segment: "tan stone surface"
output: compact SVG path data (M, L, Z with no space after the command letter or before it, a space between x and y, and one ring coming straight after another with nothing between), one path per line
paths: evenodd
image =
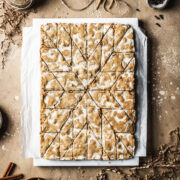
M82 12L73 12L64 7L64 5L58 0L45 0L38 8L38 12L29 16L25 22L26 26L30 26L32 22L32 17L66 17L91 17L95 18L102 17L137 17L142 21L141 25L146 31L150 41L149 50L149 103L148 130L148 150L155 149L158 145L168 142L168 131L178 126L180 114L179 109L180 103L180 84L179 80L180 76L180 63L179 59L180 55L180 31L179 33L180 26L179 22L180 14L180 1L176 0L170 4L170 7L162 11L153 10L147 6L144 0L135 1L131 0L127 1L133 6L125 16L113 16L105 12L102 7L102 5L98 11L95 10L96 5L92 4L90 8ZM44 168L36 167L32 167L32 159L22 159L20 156L20 59L21 47L14 46L9 54L7 63L4 70L0 70L0 107L5 113L7 118L4 120L9 122L6 132L0 138L0 173L1 175L10 161L16 162L18 166L15 172L22 172L26 175L25 179L36 176L40 176L49 179L60 179L64 180L69 179L77 180L82 179L96 179L96 176L101 168L69 168L65 167L59 168L52 168L48 167ZM164 14L164 20L157 20L154 15ZM117 175L109 173L109 179L118 179ZM154 24L157 23L161 24L161 28ZM140 8L140 12L135 11L136 8ZM122 4L123 9L119 9L124 12L125 8Z

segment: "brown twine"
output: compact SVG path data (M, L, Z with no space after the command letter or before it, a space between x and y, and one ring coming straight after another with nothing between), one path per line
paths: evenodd
M128 8L128 13L129 12L130 6L128 3L123 0L112 0L107 8L107 0L104 0L104 7L105 11L111 14L112 15L119 15L119 14L111 12L110 9L113 9L111 8L115 5L114 4L118 5L123 4ZM122 16L127 13L127 10L125 13L120 16Z
M74 11L82 11L88 8L95 0L91 0L89 4L88 3L85 7L78 9L74 8L69 5L68 4L66 1L67 0L62 0L63 4L68 8Z
M130 5L126 2L123 0L111 0L111 1L107 7L107 4L108 0L98 0L96 7L96 9L97 11L102 3L103 5L103 7L105 11L113 15L117 15L117 14L110 11L114 5L115 4L125 4L128 9L130 8ZM95 0L91 0L89 4L88 3L85 7L78 9L74 8L65 1L67 0L62 0L62 2L65 6L73 11L82 11L88 8ZM127 13L126 11L123 15Z

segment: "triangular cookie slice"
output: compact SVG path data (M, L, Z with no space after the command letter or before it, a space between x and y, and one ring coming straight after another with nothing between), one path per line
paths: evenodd
M41 47L53 48L57 47L57 24L55 23L49 23L41 25L40 32L41 30Z
M121 106L116 102L116 101L112 95L109 91L90 91L90 94L92 97L97 106L101 108L117 108Z
M91 129L99 142L101 141L101 130L102 132L101 123L101 111L100 109L95 103L89 95L88 93L87 98L87 117L88 125Z
M102 70L104 72L109 71L107 72L112 71L123 71L125 70L134 71L135 61L134 54L132 53L113 53L111 57L110 57L108 61L105 65Z
M48 132L52 133L59 132L64 123L67 121L70 115L70 110L66 109L44 109L42 110L41 111L40 118L40 122L41 132Z
M101 67L103 67L111 54L113 50L114 42L114 37L113 39L114 33L113 26L114 25L110 24L106 23L108 24L104 24L103 33L104 37L103 35L102 44L102 52Z
M117 79L119 74L119 72L100 72L90 86L90 90L110 90L113 85Z
M126 111L118 109L112 109L114 110L107 109L103 109L102 112L103 114L109 122L113 128L116 132L129 133L133 133L134 131L134 126L135 114L134 112L134 117L130 118L126 112ZM135 112L132 110L131 110L131 111ZM130 113L129 111L128 113Z
M82 129L78 135L74 140L73 145L73 159L75 160L79 160L86 159L87 155L87 124L86 124L83 129Z
M134 72L135 70L135 63L136 65L135 57L133 57L127 65L125 69L125 71L129 71ZM129 52L128 54L130 55Z
M98 160L102 159L103 150L101 145L95 136L93 132L89 127L88 130L88 157L86 157L90 160Z
M95 79L96 75L100 70L101 66L101 45L98 45L93 54L92 53L88 60L88 84L89 84Z
M73 136L73 121L71 116L66 122L60 132L60 159L63 160L72 160L72 152Z
M124 90L128 91L127 90L129 91L134 89L134 72L133 72L126 71L122 73L118 78L116 82L112 88L113 91L120 90Z
M71 32L71 25L73 24L69 23L62 23L58 25L61 25L64 29L69 35Z
M61 85L56 78L56 77L53 73L46 71L48 72L41 72L41 88L44 90L51 90L62 91L63 89Z
M114 44L114 48L115 52L134 52L135 50L134 45L133 28L129 25L116 24L115 27L115 34L114 39L115 43Z
M71 72L54 72L54 74L57 78L57 79L62 86L66 91L82 90L84 89L83 83L82 85L81 81L78 78L75 73Z
M56 106L58 108L74 108L79 102L83 96L84 94L84 92L77 92L73 91L75 92L64 92L62 96L60 97L58 102Z
M73 160L73 151L72 147L73 149L73 145L71 145L67 148L69 149L64 153L63 157L60 158L60 160Z
M117 150L117 159L128 159L133 157L134 156L135 144L134 136L132 134L126 133L116 133Z
M64 92L62 91L43 91L42 89L41 94L41 109L44 108L54 108L60 103L60 99Z
M101 41L103 36L104 29L103 24L97 23L88 23L87 26L87 35L88 33L87 40L87 53L89 58L93 53L95 49L96 49L98 45Z
M56 48L55 44L53 42L48 36L45 31L41 29L41 48Z
M113 92L112 92L115 98L120 105L122 109L134 109L135 103L135 92L133 91L115 91Z
M74 110L72 114L73 123L74 127L73 134L74 139L76 137L83 127L87 120L86 118L87 116L86 105L87 107L86 100L86 94L85 94L82 99L78 104Z
M60 52L63 56L69 65L71 66L71 39L67 31L69 30L70 32L70 25L68 24L60 24L59 22L58 27L58 39L57 46ZM66 27L66 31L65 29Z
M66 61L57 49L49 48L41 48L40 52L41 54L41 59L45 62L48 67L49 71L69 71L70 69L70 68L67 62Z
M60 154L59 148L60 146L58 133L47 150L44 155L45 160L46 159L53 160L59 160L60 158Z
M57 135L57 133L41 133L40 136L40 156L43 157L47 150L50 146L54 139Z
M83 56L86 57L86 34L87 36L86 28L86 24L71 24L71 37L74 43L75 43L77 47L80 51Z
M72 70L77 76L81 81L83 83L84 87L87 87L87 62L82 55L80 51L74 43L72 43Z
M103 160L116 159L116 143L115 136L114 132L109 123L103 116L102 119L102 145L105 152L103 154Z
M43 59L41 59L40 62L40 68L41 72L44 72L49 71L47 64L45 63Z

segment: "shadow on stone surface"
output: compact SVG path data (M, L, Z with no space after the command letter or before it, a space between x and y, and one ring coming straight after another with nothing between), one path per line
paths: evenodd
M0 109L2 116L3 121L2 126L2 128L0 130L0 140L6 131L8 127L9 121L9 119L7 113L3 110L4 109L0 107Z

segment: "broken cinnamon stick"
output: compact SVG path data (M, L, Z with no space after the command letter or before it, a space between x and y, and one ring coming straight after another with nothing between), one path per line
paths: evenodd
M17 180L23 178L23 174L16 174L14 175L0 178L0 180Z
M7 168L2 177L4 177L9 176L15 166L15 164L11 162L10 162Z

